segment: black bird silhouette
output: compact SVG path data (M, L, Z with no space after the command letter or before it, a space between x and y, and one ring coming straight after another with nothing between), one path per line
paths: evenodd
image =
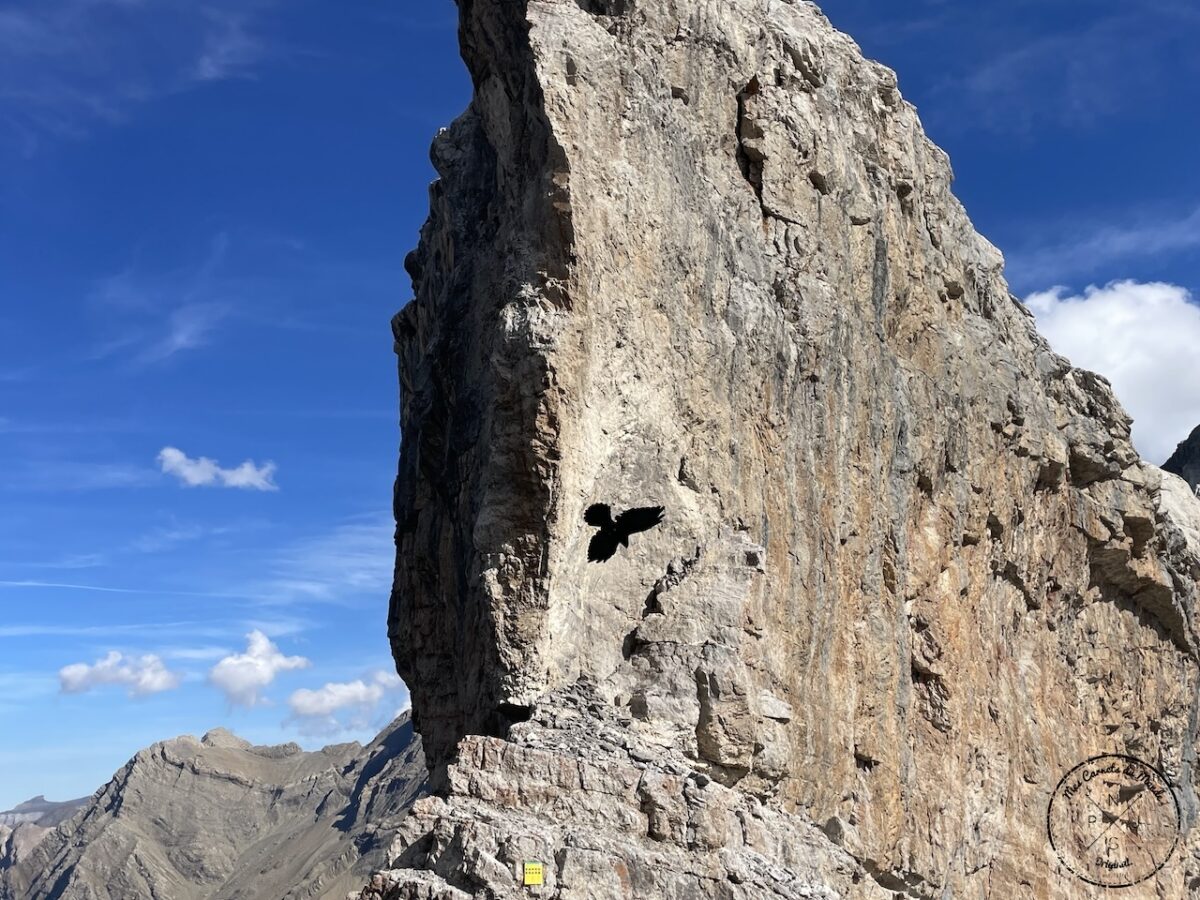
M611 509L608 504L594 504L585 511L584 519L587 523L600 529L591 539L588 550L588 561L601 562L609 560L616 552L618 546L629 547L628 538L633 534L648 530L663 522L664 507L660 506L629 509L613 519Z

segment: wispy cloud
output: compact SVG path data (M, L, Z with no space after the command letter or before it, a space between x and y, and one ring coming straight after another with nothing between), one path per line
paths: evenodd
M248 629L261 632L272 638L295 636L311 628L312 622L297 618L276 618L272 619L257 619L219 624L210 619L94 625L65 625L54 623L32 623L0 625L0 637L9 639L39 637L64 638L68 637L149 641L198 639L219 641L244 636Z
M138 656L126 656L118 651L112 651L94 664L78 663L63 667L59 672L62 693L81 693L106 685L124 685L131 696L143 696L175 689L181 684L181 676L167 669L161 658L153 654Z
M196 541L210 534L219 533L226 529L214 529L196 525L186 525L174 524L170 526L162 526L155 528L136 538L128 545L129 549L137 553L152 554L171 549L179 545Z
M15 568L71 571L103 567L109 562L103 553L81 553L79 554L69 554L55 559L43 560L32 559L28 560L6 560L1 564L7 568Z
M938 18L938 31L945 31L944 38L974 48L962 58L970 63L950 72L931 97L942 110L954 110L953 124L959 128L982 127L1003 133L1028 132L1043 126L1088 126L1156 96L1159 86L1195 76L1198 67L1191 49L1200 33L1200 16L1191 4L1152 0L1135 5L1113 2L1097 2L1080 11L1079 4L1039 0L1037 14L1023 16L1012 11L1021 4L1004 6L1001 20L976 5L965 5ZM1047 10L1069 11L1057 28Z
M167 318L165 332L141 351L136 358L136 363L149 364L163 361L182 351L194 349L204 346L221 321L228 316L228 307L222 304L188 304L171 311Z
M54 693L58 688L57 679L43 671L29 671L25 672L0 672L0 707L18 706L22 702L43 698Z
M47 579L18 579L0 580L0 589L54 590L171 597L192 597L251 601L265 607L288 606L299 603L355 605L365 597L374 600L387 594L390 589L395 557L394 524L387 514L345 521L328 531L296 539L278 548L246 549L253 555L255 571L266 574L215 583L213 591L179 590L168 587L135 587L85 581L62 581ZM190 539L195 532L184 529L180 540ZM147 546L154 547L158 541L151 535ZM173 536L169 531L165 540L171 540Z
M257 20L266 3L255 0L207 0L203 4L180 0L18 0L0 11L0 135L6 131L10 144L26 155L33 155L45 140L84 137L96 127L121 123L142 105L216 81L249 75L273 51L256 31Z
M193 629L204 623L187 621L168 623L135 623L119 625L73 626L45 623L34 623L14 625L0 625L0 638L57 637L109 638L123 636L154 636L173 630Z
M14 462L0 478L0 488L12 491L89 491L152 486L160 477L153 469L119 463L91 462L45 459L22 459Z
M226 646L209 645L207 646L170 646L159 649L159 654L165 658L189 661L209 661L221 659L229 655L232 651Z
M0 384L19 384L28 382L38 373L38 367L34 366L23 367L0 370Z
M384 596L390 588L394 564L394 524L390 517L381 516L341 524L328 533L302 539L275 553L269 564L272 577L248 586L247 592L267 602L288 603L299 601L338 603L363 595Z
M158 454L158 461L163 473L174 476L187 487L222 487L262 491L275 491L279 488L274 482L275 464L269 461L259 465L248 459L234 468L223 468L214 460L206 457L190 458L182 451L173 447L166 447Z
M336 299L350 295L381 299L394 296L405 278L395 260L347 259L326 256L293 237L232 226L215 234L201 252L192 252L185 261L167 265L146 262L151 256L144 246L133 251L133 260L119 271L96 280L87 298L95 326L88 361L114 363L132 372L141 372L179 361L201 349L215 344L234 327L276 332L285 331L319 335L323 343L335 337L377 340L379 318L355 313L349 316ZM362 412L350 409L337 414L356 418ZM160 260L167 250L153 255Z
M78 591L130 595L176 597L194 597L216 599L253 600L262 598L243 593L212 591L184 591L167 588L135 588L79 583L54 582L38 580L0 580L0 589L11 588Z
M210 682L223 692L231 705L251 707L264 702L262 691L271 684L281 672L305 668L310 665L309 659L299 656L285 656L264 632L256 630L247 635L247 648L244 653L231 655L222 659L214 666L209 675Z
M184 351L194 350L209 344L214 333L233 312L230 281L222 276L230 246L228 234L221 232L214 237L204 258L198 263L158 272L146 271L137 263L122 271L99 280L89 299L92 307L100 311L106 333L93 347L89 358L96 361L119 357L135 369L166 362Z
M1044 239L1025 250L1018 249L1007 254L1007 270L1016 285L1060 283L1074 277L1091 276L1102 268L1117 264L1158 258L1170 254L1200 249L1200 207L1190 212L1182 215L1152 217L1144 216L1135 222L1118 225L1100 225L1081 229L1077 223L1069 223L1063 230L1076 236L1063 240Z
M211 82L249 74L254 66L266 55L266 47L262 40L251 32L246 16L235 12L225 11L209 7L200 9L210 25L205 33L200 55L191 70L191 79L196 82Z
M17 420L7 417L0 416L0 434L31 435L93 435L105 432L127 432L145 429L145 425L139 425L131 421L112 418L97 418L75 419L71 421L33 421L25 419ZM4 377L0 375L0 382Z

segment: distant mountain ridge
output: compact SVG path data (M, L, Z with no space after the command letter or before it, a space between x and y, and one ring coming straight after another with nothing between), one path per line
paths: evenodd
M56 802L47 800L43 795L38 795L9 810L0 812L0 825L12 827L25 823L53 827L70 817L72 813L89 801L91 797L83 797L72 800Z
M345 742L308 753L295 744L256 747L223 729L161 742L138 753L105 787L70 811L37 797L9 812L14 816L61 816L51 830L29 821L0 828L0 900L128 900L166 896L174 900L283 900L287 898L343 898L382 862L393 828L424 789L426 772L419 738L406 713L395 720L367 746Z

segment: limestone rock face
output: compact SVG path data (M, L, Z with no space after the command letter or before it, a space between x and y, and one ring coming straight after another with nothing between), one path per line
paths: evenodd
M553 739L544 759L515 748L532 721L552 736L551 699L583 682L647 760L612 751L643 774L616 774L609 789L645 814L598 823L597 873L621 852L647 872L661 834L699 814L686 785L720 788L723 808L767 810L773 834L796 835L814 868L801 873L778 848L761 851L784 896L859 896L1069 898L1107 895L1064 870L1046 838L1047 806L1060 777L1090 755L1126 752L1161 768L1178 794L1185 837L1165 870L1122 895L1175 900L1200 887L1195 766L1198 713L1196 614L1199 509L1131 448L1128 419L1105 381L1053 353L1003 279L1001 254L975 232L952 192L948 158L926 138L892 71L868 60L810 4L785 0L459 0L463 53L476 87L471 107L434 142L430 217L408 262L416 297L395 319L404 435L396 493L398 555L389 634L442 795L422 808L437 853L397 855L411 873L380 885L389 897L455 897L496 888L532 815L571 809L572 775L557 796L523 769L580 768L589 756L572 732ZM588 563L585 508L664 505L667 519L603 564ZM720 881L729 896L764 896L737 886L746 837L708 847L687 825L663 865ZM686 761L687 774L633 804L630 781L659 778L657 760ZM592 896L704 897L664 880L633 890L621 882ZM582 896L562 855L551 896ZM566 855L571 826L555 822L539 838ZM830 876L848 853L849 883Z
M1164 470L1182 477L1194 491L1200 491L1200 426L1198 426L1185 441L1181 442L1171 457L1163 466Z
M14 826L0 825L0 870L16 865L24 860L37 846L51 829L25 821Z
M425 769L418 740L406 715L392 724L369 747L345 743L309 753L292 744L275 747L254 746L219 728L198 739L188 736L160 743L139 753L75 815L48 832L34 825L20 824L7 840L8 851L0 862L1 900L128 900L157 897L185 900L343 898L382 862L395 825L424 787ZM45 832L34 845L17 843L23 828Z
M589 683L583 682L545 697L530 721L515 726L508 740L469 736L460 744L440 795L419 799L392 846L392 869L377 874L360 900L465 900L469 897L517 897L524 861L544 861L546 882L531 895L571 900L606 898L689 898L811 900L891 900L895 896L820 829L696 772L684 757L643 742L631 727L632 716L606 702Z

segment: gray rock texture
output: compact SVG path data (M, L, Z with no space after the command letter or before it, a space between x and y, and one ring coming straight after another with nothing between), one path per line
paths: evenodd
M60 802L47 801L44 796L39 795L8 810L0 813L0 871L13 867L25 858L55 826L67 820L77 811L89 802L90 797Z
M254 746L219 728L198 739L188 736L160 743L139 753L73 817L0 859L0 899L5 900L137 900L144 897L177 900L280 900L284 898L343 898L381 864L395 827L424 786L426 773L418 740L406 715L397 720L366 748L354 742L307 753L294 744L272 747ZM7 841L12 845L23 829L39 827L20 824Z
M374 895L417 898L514 895L512 864L530 839L555 865L550 897L763 897L1077 898L1110 896L1064 870L1046 839L1047 804L1062 775L1092 754L1128 752L1163 769L1180 799L1184 837L1166 869L1121 896L1177 900L1200 888L1195 762L1198 714L1196 614L1198 509L1131 448L1128 419L1105 381L1053 353L1004 281L1001 254L975 231L952 193L949 159L927 139L889 69L869 61L810 4L794 0L459 0L462 49L476 88L470 108L434 142L430 217L408 262L416 297L393 321L400 366L403 442L395 499L398 553L389 632L439 790L409 826L415 850L399 850ZM663 504L667 520L603 565L588 564L585 508ZM592 699L579 729L558 732L552 704L585 683ZM581 743L613 715L633 751ZM742 824L707 839L708 797ZM749 821L762 814L769 838L752 838Z
M0 872L25 860L51 830L46 827L29 822L22 822L14 826L0 825Z
M880 872L873 875L830 837L843 838L842 826L831 822L828 835L800 817L790 815L699 773L687 759L641 738L628 711L615 707L584 681L543 698L529 721L516 725L507 739L469 736L460 743L439 795L419 800L397 837L391 855L393 869L376 874L360 900L465 900L470 897L516 897L524 861L544 861L545 885L526 889L529 895L572 900L603 898L692 898L810 900L892 900L894 892L882 884L899 884Z
M1176 450L1163 466L1164 470L1182 477L1189 485L1193 491L1200 491L1200 425L1187 438L1179 444Z

